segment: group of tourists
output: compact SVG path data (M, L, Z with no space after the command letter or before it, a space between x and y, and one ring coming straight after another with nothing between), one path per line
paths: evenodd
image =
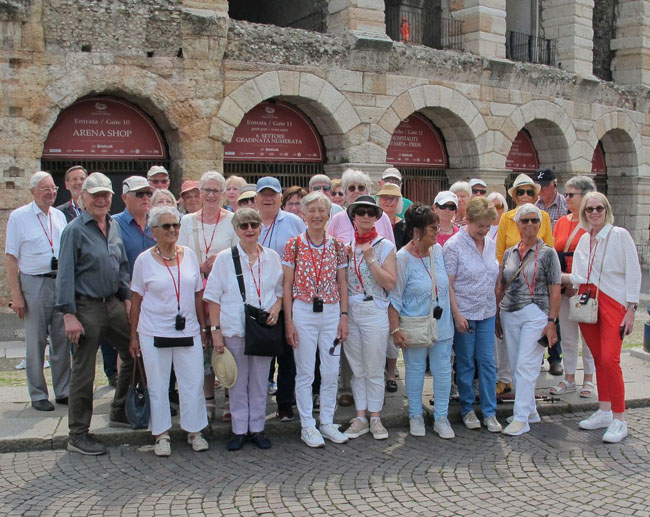
M145 177L131 176L121 184L125 211L109 216L114 189L109 177L74 166L64 178L72 199L58 209L52 208L58 190L50 174L40 171L29 180L33 201L10 214L6 240L7 273L14 312L26 321L27 379L33 408L42 411L54 410L42 370L48 338L56 404L69 405L69 450L94 456L107 449L90 432L96 355L101 346L106 367L113 353L113 371L105 371L116 387L108 425L129 426L124 406L135 359L142 358L148 382L151 427L157 456L171 455L170 429L177 401L181 427L195 452L210 447L201 432L216 415L215 386L227 387L224 418L233 422L227 449L237 451L249 441L263 450L273 445L264 432L268 394L275 394L278 420L293 421L295 404L301 424L301 440L311 448L348 441L368 433L378 440L389 438L381 419L385 393L398 391L396 362L402 350L410 435L426 435L422 398L426 372L433 374L434 432L443 440L456 437L448 418L449 399L457 389L464 426L517 437L539 421L534 388L547 350L550 373L564 377L550 390L555 396L578 391L576 374L581 334L584 375L578 395L591 398L596 374L600 410L578 424L583 429L607 428L602 440L616 443L626 436L624 389L620 360L623 337L632 331L642 278L635 245L628 231L615 225L609 201L587 176L573 176L560 195L552 169L519 175L508 192L515 205L510 211L505 197L480 179L455 183L428 204L413 203L402 195L402 174L394 167L385 170L373 197L370 175L349 168L335 181L323 174L312 177L307 188L293 186L283 190L277 177L262 177L254 184L212 170L182 185L178 202L169 189L169 174L163 166L153 166ZM514 410L505 427L496 418L497 396L514 391ZM354 404L356 415L344 430L335 422L335 406ZM215 365L228 366L237 376L224 375ZM279 348L268 354L265 343L279 342Z

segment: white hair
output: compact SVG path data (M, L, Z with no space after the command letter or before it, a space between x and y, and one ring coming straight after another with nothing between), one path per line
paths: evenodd
M529 203L525 203L518 207L515 214L514 219L515 222L519 222L520 218L525 215L531 213L535 214L541 222L542 216L541 210L533 204Z
M309 185L309 189L311 189L315 183L321 183L332 186L331 185L331 178L324 174L316 174L310 178Z
M331 202L329 198L324 194L320 191L313 191L305 196L300 200L301 206L303 213L306 213L308 205L315 202L322 202L325 204L328 214L331 209Z
M461 190L465 192L466 192L470 197L472 194L471 188L468 182L461 181L457 181L450 186L449 191L454 192L452 193L456 194Z
M167 189L158 189L153 192L151 200L152 207L155 204L159 197L163 196L167 196L171 199L175 206L177 203L177 201L175 197L172 192Z
M157 227L161 217L165 215L170 215L175 217L176 222L180 222L180 214L176 207L168 206L158 206L160 207L155 207L150 210L148 223L150 227Z
M352 169L346 169L342 175L342 186L344 191L344 195L347 195L347 189L350 184L364 184L366 188L366 194L370 196L371 188L371 180L369 175L360 170Z
M40 183L43 179L50 178L52 177L51 174L45 171L38 171L31 176L29 185L31 190L32 189L37 188Z
M495 199L497 199L502 205L504 209L504 211L508 211L509 209L507 202L505 198L501 193L497 192L492 192L487 196L487 200L491 202Z
M206 181L213 180L218 182L222 191L225 191L226 187L226 181L223 175L217 171L212 170L204 172L201 177L199 183L199 188L202 189Z

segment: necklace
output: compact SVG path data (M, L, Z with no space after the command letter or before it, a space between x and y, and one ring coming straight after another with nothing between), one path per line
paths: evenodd
M171 257L167 257L163 255L158 247L159 246L155 246L155 249L159 256L165 260L167 261L171 261L175 259L177 255L177 251L175 246L174 248L174 253Z

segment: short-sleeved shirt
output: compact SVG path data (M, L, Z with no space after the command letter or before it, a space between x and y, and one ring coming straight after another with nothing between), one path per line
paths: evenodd
M283 264L294 269L294 279L292 291L293 298L309 303L316 297L321 298L324 303L339 303L340 297L337 280L337 270L348 266L344 244L331 236L326 236L324 243L317 247L309 241L305 232L289 240L284 249Z
M168 261L169 269L164 265L157 262L150 251L139 255L134 264L131 286L132 291L142 296L141 309L137 329L139 333L150 336L167 337L191 337L200 335L200 327L196 312L195 293L202 290L203 286L197 257L189 247L184 247L184 257L180 264L180 314L186 318L185 329L180 331L175 329L175 324L178 306L174 281L178 286L178 269L175 261Z
M568 239L579 224L579 220L576 218L572 221L568 220L567 215L559 219L556 224L553 233L555 241L555 248L558 253L564 252ZM570 273L572 269L573 255L581 237L587 231L582 228L579 228L573 238L565 255L565 259L567 268L566 273Z
M258 241L263 247L267 247L274 250L281 258L284 254L285 246L288 240L298 235L306 230L306 226L300 217L292 213L281 210L279 210L272 224L267 226L263 225L262 226Z
M388 299L388 294L375 280L366 262L363 257L363 252L350 243L352 246L352 256L349 260L347 275L349 302L351 306L363 301L366 296L372 296L376 306L381 309L387 309L389 304ZM373 251L373 257L381 267L389 255L395 248L394 244L382 237L377 237L372 241Z
M454 276L453 287L459 312L468 320L483 320L496 315L496 303L495 288L499 267L496 257L496 243L488 237L484 238L483 252L481 253L473 239L467 232L465 227L449 239L443 250L445 265L448 275Z
M512 281L511 280L519 268L522 262L519 249L519 243L507 249L504 254L502 280L504 288L510 281L500 305L501 310L508 312L515 312L532 303L536 304L544 313L549 314L550 304L548 285L560 284L561 274L559 260L555 249L545 244L542 240L538 238L537 244L528 251L524 257L525 265ZM534 284L533 296L530 291ZM535 266L537 262L537 270L535 276ZM537 249L537 260L534 259Z
M554 229L557 222L561 217L565 216L568 212L565 199L562 195L558 192L553 202L547 207L540 197L535 204L541 210L546 211L549 215L551 223L552 229Z
M353 239L355 230L353 225L347 212L343 211L335 215L331 220L327 228L327 233L345 242L348 242ZM384 212L381 217L376 221L374 226L379 235L389 240L394 243L394 237L392 225L387 215Z
M452 233L450 234L443 234L440 232L438 232L437 237L437 243L444 247L448 240L449 240L460 231L460 227L455 224L452 224Z
M194 213L185 215L181 220L181 225L179 233L178 244L189 247L193 250L200 263L204 262L208 256L215 255L224 249L229 248L237 244L239 240L235 232L232 222L233 214L221 212L216 229L214 224L201 224L201 212ZM208 253L205 252L209 249Z
M112 217L120 226L123 241L129 263L129 269L132 276L134 264L136 259L141 253L155 245L156 241L147 223L144 230L140 227L131 214L126 209L121 212Z

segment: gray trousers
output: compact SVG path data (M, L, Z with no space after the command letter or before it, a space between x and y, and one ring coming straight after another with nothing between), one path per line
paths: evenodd
M26 372L29 394L32 401L44 400L48 399L48 388L44 374L43 367L48 334L50 338L49 359L52 373L54 393L56 398L68 398L71 373L70 366L70 348L66 338L62 313L54 309L56 298L56 279L52 278L25 274L20 273L21 289L26 303L25 328L26 358Z
M76 317L85 329L74 349L72 360L72 376L70 384L69 407L69 433L71 437L78 437L88 433L93 409L93 388L95 375L96 359L100 337L104 337L116 347L122 361L114 397L111 406L111 416L122 416L133 366L133 360L129 353L130 329L124 303L114 296L104 302L77 299L76 304L77 310Z

